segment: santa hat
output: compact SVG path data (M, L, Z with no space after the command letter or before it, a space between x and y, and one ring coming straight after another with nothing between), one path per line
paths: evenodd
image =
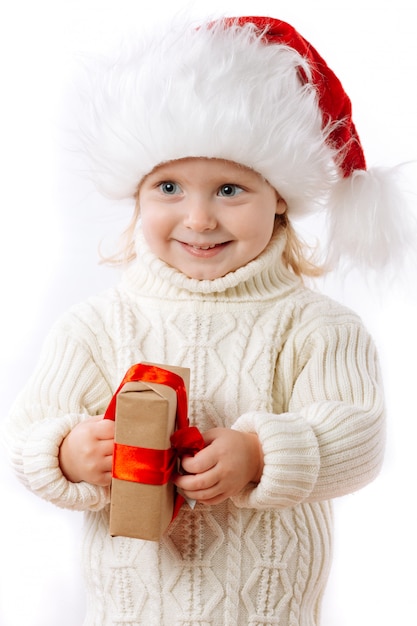
M290 220L326 208L329 228L329 258L333 264L349 261L379 269L401 253L409 235L409 224L400 217L402 198L397 188L394 172L379 168L367 170L364 153L352 119L351 103L339 80L316 50L290 24L268 17L239 17L186 26L174 25L139 42L96 72L89 101L91 115L84 130L84 145L93 165L93 175L98 188L109 197L123 198L133 196L141 180L159 164L187 157L200 157L226 159L240 163L260 173L286 199Z

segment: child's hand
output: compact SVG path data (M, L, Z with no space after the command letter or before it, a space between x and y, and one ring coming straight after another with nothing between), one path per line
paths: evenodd
M183 457L182 462L182 468L189 474L177 476L174 481L177 487L181 488L187 498L193 499L204 504L217 504L230 497L237 494L250 482L258 483L261 477L263 469L263 453L257 435L253 433L246 433L224 428L214 428L202 434L207 446L193 457Z
M113 420L105 419L101 416L94 416L76 425L63 441L60 448L59 461L62 472L68 480L75 483L83 481L99 486L108 486L111 482L114 430L115 424Z

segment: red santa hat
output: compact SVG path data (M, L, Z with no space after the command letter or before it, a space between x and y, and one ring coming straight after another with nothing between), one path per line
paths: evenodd
M397 188L394 171L382 168L367 170L364 153L353 121L351 103L340 81L316 50L289 24L273 18L252 16L224 19L195 26L173 24L164 32L153 33L148 39L144 38L96 72L89 101L90 113L84 132L84 146L93 165L93 175L98 188L108 196L122 198L134 195L143 177L163 162L190 157L220 158L240 163L260 173L286 199L290 220L326 208L328 219L328 258L331 263L348 262L380 269L400 254L409 238L409 223L401 215L402 197Z

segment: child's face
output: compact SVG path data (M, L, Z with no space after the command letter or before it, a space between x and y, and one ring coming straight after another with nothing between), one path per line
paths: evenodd
M268 244L273 232L275 215L283 213L286 208L285 202L279 198L277 192L257 173L230 161L200 158L188 158L160 165L145 178L139 190L139 202L144 236L150 248L159 258L191 278L212 280L220 277L243 266L258 256Z

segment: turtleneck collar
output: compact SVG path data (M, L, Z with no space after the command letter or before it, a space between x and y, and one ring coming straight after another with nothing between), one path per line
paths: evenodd
M281 233L275 234L266 248L258 257L239 269L214 280L199 280L191 278L170 266L154 255L148 246L139 228L136 235L136 258L124 274L122 279L124 287L133 296L179 300L238 301L250 301L274 299L300 286L301 282L282 262L282 254L285 243L285 236Z

